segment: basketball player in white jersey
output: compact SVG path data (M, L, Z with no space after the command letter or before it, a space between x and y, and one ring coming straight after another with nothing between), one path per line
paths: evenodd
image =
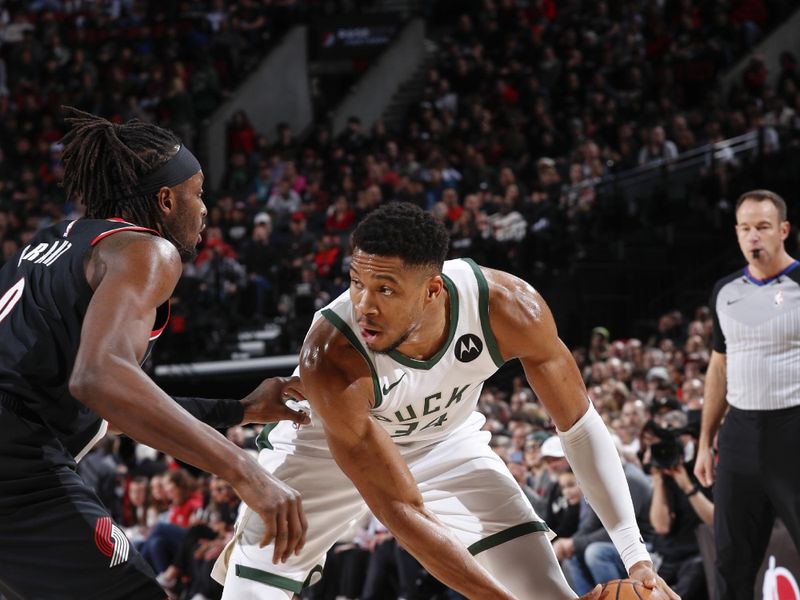
M265 469L301 493L308 524L307 542L300 554L275 564L271 548L259 548L264 526L256 513L245 509L237 525L236 536L215 567L215 577L225 580L224 600L286 600L319 577L327 550L349 526L369 509L432 575L470 599L574 599L549 543L552 533L533 509L502 461L490 450L483 416L475 410L483 383L507 360L519 357L529 380L558 428L566 454L586 496L608 530L632 578L660 591L653 598L678 598L656 574L640 536L621 463L609 433L590 402L571 354L559 338L548 306L528 284L512 275L482 268L468 260L444 261L448 248L448 233L431 215L408 203L390 203L370 214L354 232L350 289L317 314L300 354L300 374L311 409L312 423L298 430L286 421L261 434L259 462Z

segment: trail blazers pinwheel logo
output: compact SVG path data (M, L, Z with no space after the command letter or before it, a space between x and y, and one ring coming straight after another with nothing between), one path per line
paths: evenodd
M111 558L109 566L110 568L127 561L129 554L129 542L124 534L112 521L110 517L102 517L97 520L94 537L96 546L101 553Z
M481 353L483 348L483 344L480 338L473 334L465 334L458 339L454 349L455 357L460 361L466 363L475 360Z
M793 574L787 569L776 565L776 560L774 556L770 556L768 563L769 567L765 573L762 587L763 595L763 600L800 600L800 590Z

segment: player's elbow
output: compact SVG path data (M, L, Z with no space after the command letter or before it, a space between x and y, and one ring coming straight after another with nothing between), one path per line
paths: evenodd
M89 408L92 408L93 401L102 395L101 391L103 378L99 369L86 368L74 369L69 379L68 388L71 395L77 400Z
M402 537L404 531L408 529L413 529L413 523L421 518L424 519L427 517L425 506L421 499L418 501L409 499L401 501L392 501L384 503L377 503L371 508L376 518L394 533Z
M137 363L122 358L113 352L95 353L85 356L81 356L80 351L68 383L70 394L76 399L89 408L97 412L96 407L98 403L107 404L110 398L120 395L120 389L125 387L120 382L132 382L131 375L131 367L135 367L135 371L141 371Z

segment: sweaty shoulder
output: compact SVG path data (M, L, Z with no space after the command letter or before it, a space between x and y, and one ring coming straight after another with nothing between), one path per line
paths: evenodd
M87 256L86 265L86 276L91 287L95 290L108 275L133 278L137 285L159 288L169 288L170 294L181 274L182 268L180 256L176 248L168 241L149 233L134 231L121 231L100 240Z
M542 313L542 298L530 284L518 277L502 271L481 267L489 286L489 304L490 310L512 319L516 317L525 319L540 318ZM523 314L516 314L521 310Z
M518 277L502 271L481 267L489 287L489 314L491 326L501 353L505 360L526 356L531 350L533 338L539 343L557 339L557 333L553 319L548 306L542 297L530 284Z
M369 396L365 405L368 410L374 401L372 394L371 374L365 359L359 352L336 327L323 317L316 320L309 331L300 353L300 375L305 388L311 392L309 399L316 409L320 409L319 403L327 403L340 397L343 392L362 388ZM315 389L325 393L314 393Z

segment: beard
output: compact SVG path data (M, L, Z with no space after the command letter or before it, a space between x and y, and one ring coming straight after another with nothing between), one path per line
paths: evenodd
M169 241L176 247L183 262L193 261L197 257L198 251L197 246L193 245L188 246L178 241L169 231L165 230L165 238Z
M198 253L197 247L193 247L191 248L178 248L179 253L181 258L183 262L194 262L197 257Z
M176 244L176 247L183 262L192 262L196 259L198 254L198 250L197 246L185 247L187 246L180 246Z
M198 253L197 245L193 244L188 245L181 243L165 224L162 225L162 236L176 247L183 262L194 261Z
M386 347L382 349L373 349L371 350L377 354L389 354L395 350L407 340L411 333L412 333L413 329L409 329Z

